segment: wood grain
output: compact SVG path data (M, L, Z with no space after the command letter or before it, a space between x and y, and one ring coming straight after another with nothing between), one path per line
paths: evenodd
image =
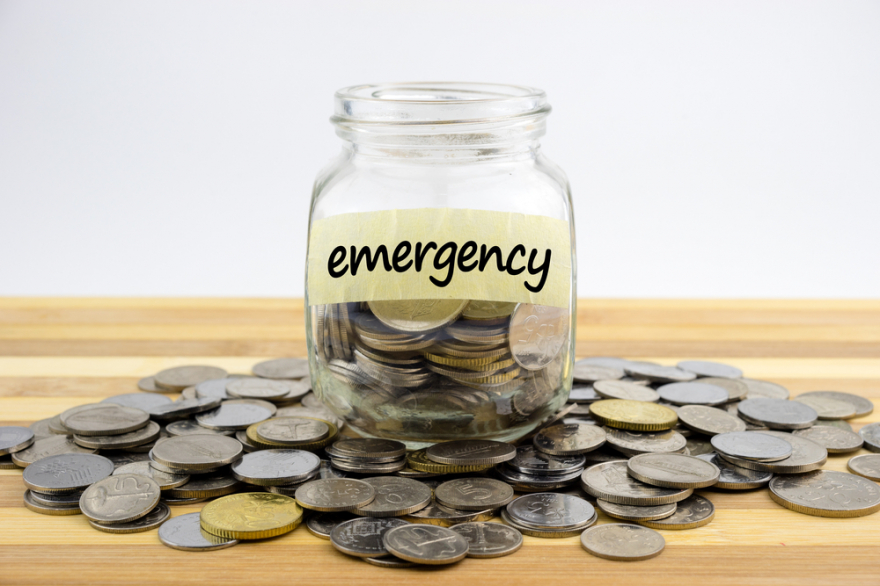
M716 505L717 517L709 526L689 531L664 531L668 549L656 559L630 564L604 561L582 552L577 539L527 539L521 552L498 560L466 560L455 567L411 570L382 570L341 554L303 529L279 538L206 554L181 553L158 544L155 531L131 535L111 535L92 530L83 517L42 517L23 508L20 471L0 471L0 584L266 584L293 583L496 584L582 584L588 581L609 585L680 584L684 585L879 584L880 515L854 519L821 519L798 514L775 505L765 489L738 494L711 490L700 491ZM303 305L299 299L110 299L0 298L0 424L23 424L53 415L68 407L135 390L137 379L170 366L195 363L214 364L242 374L260 359L305 353ZM880 401L880 300L579 300L577 355L614 355L673 363L682 359L714 359L739 365L748 376L780 382L794 393L836 388ZM826 469L845 471L849 456L830 457ZM853 421L854 428L880 419L880 411ZM197 505L173 509L174 516L199 510Z

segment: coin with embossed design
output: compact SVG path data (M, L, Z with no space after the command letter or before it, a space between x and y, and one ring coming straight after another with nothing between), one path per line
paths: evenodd
M644 453L667 453L680 452L685 449L687 441L685 437L673 430L654 432L633 432L619 429L607 428L606 433L608 445L628 456Z
M562 456L588 453L601 447L606 441L606 431L600 427L593 425L569 424L560 424L542 429L533 439L534 446L543 453Z
M169 507L165 504L161 502L147 514L135 520L122 523L105 523L99 522L89 519L89 524L94 528L104 532L118 534L126 534L142 532L157 528L170 518L171 512Z
M660 397L658 393L652 389L641 384L623 380L600 380L593 383L593 387L598 395L606 399L614 399L638 401L651 402L657 402Z
M647 402L610 399L595 402L590 405L590 415L605 426L634 431L658 431L670 429L676 425L678 419L675 411L667 407Z
M346 512L365 506L374 500L376 493L372 486L363 481L345 478L327 478L307 482L296 490L296 499L304 508L324 512Z
M860 476L843 472L820 470L805 474L777 476L770 482L771 498L779 504L794 511L815 516L840 518L870 515L880 510L880 486Z
M714 505L707 499L698 495L693 495L678 503L676 511L670 516L660 519L639 521L640 524L654 529L677 530L693 529L707 525L714 519L715 513Z
M783 474L799 474L819 469L827 460L828 452L824 447L810 440L789 433L772 431L763 431L758 433L779 438L790 444L792 448L792 454L788 458L771 462L764 462L735 457L722 453L718 453L721 457L737 467Z
M277 417L261 423L256 429L257 435L264 441L292 445L305 444L322 440L328 437L330 430L329 424L320 420L292 417Z
M433 445L426 449L425 453L428 459L443 464L466 466L492 465L511 460L516 457L516 448L508 443L489 440L475 440L454 440Z
M279 358L258 363L253 366L252 371L254 375L262 378L275 379L300 379L309 376L310 373L308 360L301 358Z
M662 400L675 405L718 405L729 401L729 395L726 389L719 386L700 382L683 382L667 384L658 388L657 392Z
M6 455L26 449L33 444L35 436L32 430L26 427L12 426L4 426L0 428L0 455Z
M293 449L272 449L258 451L246 454L239 460L232 465L233 476L239 480L251 484L262 486L277 486L294 483L305 479L317 473L320 466L320 458L311 452Z
M169 438L157 444L151 451L151 458L160 464L173 469L192 471L207 470L231 463L239 459L243 451L242 444L232 437L213 435L190 435Z
M432 499L432 491L430 487L420 481L394 476L382 476L362 479L365 483L370 484L375 490L376 495L372 502L353 511L355 514L368 517L393 517L410 514L428 506Z
M157 373L154 377L155 386L175 391L180 391L188 387L192 387L206 380L223 378L227 375L226 371L220 368L209 366L194 365L192 366L183 366L170 368Z
M847 462L847 468L852 472L868 479L876 481L880 481L880 455L876 454L866 454L853 457Z
M572 530L588 526L596 513L594 507L587 501L576 496L554 493L536 493L519 497L507 505L506 511L511 520L528 528L537 529L560 529Z
M784 439L757 432L742 431L744 432L730 432L716 435L712 437L711 444L721 454L754 461L769 462L782 460L792 455L792 448L791 443Z
M80 498L80 507L84 515L91 520L101 523L126 523L147 515L159 502L161 491L159 485L150 477L134 474L121 474L105 478L89 486Z
M383 537L383 543L388 552L399 558L412 562L429 565L440 565L458 562L466 556L469 548L468 542L463 536L448 528L431 525L404 524L388 531Z
M718 481L713 488L717 488L731 490L744 490L765 487L773 477L772 473L768 471L754 470L737 466L729 462L719 455L715 453L698 455L697 457L716 466L720 472Z
M71 433L83 436L93 436L116 435L133 431L146 426L149 422L150 415L141 409L123 406L111 403L97 403L79 411L61 416L61 422Z
M828 426L814 426L807 429L797 430L791 433L794 435L806 438L819 444L826 448L829 453L836 454L848 453L858 451L863 445L864 441L862 437L851 431Z
M55 455L75 453L94 454L96 450L79 446L73 440L73 436L67 435L54 435L49 437L37 440L27 448L17 452L12 453L11 457L13 462L19 467L24 468L37 461L47 457Z
M113 463L107 458L93 454L79 453L67 453L45 457L26 467L22 476L25 487L37 492L62 494L75 492L83 489L111 475L114 469Z
M747 421L767 426L772 429L790 430L807 428L812 426L818 418L817 412L811 407L805 404L794 401L775 399L759 398L755 399L747 399L736 406L739 416Z
M633 477L650 485L671 488L703 488L714 485L718 480L720 473L719 469L712 464L698 458L682 454L641 454L631 458L627 464L628 473Z
M479 477L461 478L448 481L438 486L434 491L435 500L440 504L453 509L465 511L476 511L501 507L513 500L514 496L513 488L508 484L495 479Z
M551 363L558 356L568 339L569 324L571 317L567 309L531 304L519 303L512 314L509 330L509 343L512 356L516 363L526 370L534 371L542 369Z
M532 445L522 445L517 448L517 454L515 458L506 463L510 468L526 474L555 476L556 475L563 475L582 470L585 464L585 456L579 454L564 456L558 456L544 453L538 450Z
M855 417L862 417L873 412L874 405L871 400L865 398L851 393L836 391L812 391L799 394L797 399L803 399L807 397L821 397L849 403L855 408L856 413Z
M716 435L722 433L746 430L746 423L740 419L720 409L701 405L684 405L677 410L679 420L687 427L693 430L706 435Z
M226 431L244 430L251 425L267 420L275 413L274 409L265 407L257 403L244 400L226 400L220 406L213 410L200 413L195 416L196 421L202 426L210 429Z
M78 445L89 448L98 449L107 449L109 450L130 448L153 442L160 436L161 426L157 423L152 421L148 421L147 425L137 430L117 435L86 436L80 435L74 435L74 440Z
M597 505L607 516L617 519L632 521L652 520L664 518L673 514L677 508L677 503L671 503L662 505L646 506L622 505L601 499L597 499Z
M388 555L383 539L384 535L394 528L409 525L406 521L394 518L381 518L360 517L337 524L330 532L329 537L332 545L338 550L345 554L357 557L380 557Z
M161 471L153 467L146 461L125 464L116 468L113 473L114 476L126 474L134 474L151 478L159 485L160 489L164 491L184 485L190 480L190 476L185 474L173 474Z
M848 419L856 416L857 409L852 403L829 397L817 395L803 394L792 399L792 400L809 406L815 410L819 419L826 420L839 420Z
M386 326L398 332L415 333L428 333L449 325L457 319L468 304L468 300L423 300L403 300L373 301L369 302L369 307L375 317Z
M665 540L660 534L649 528L637 525L612 523L600 525L584 531L581 535L581 544L586 551L597 557L617 561L637 561L649 559L658 556L665 547Z
M185 551L212 551L233 546L239 543L237 539L224 538L213 535L202 530L200 524L200 512L194 512L170 519L161 525L158 532L158 537L163 544L169 547Z
M270 493L240 493L222 497L206 505L201 511L200 520L201 528L215 536L243 540L262 539L288 533L297 527L302 520L303 510L292 497Z
M515 528L497 523L474 522L455 525L451 529L466 539L468 543L468 550L467 557L478 558L495 558L509 555L517 551L522 547L523 541L522 534Z
M581 486L589 495L615 503L642 506L650 506L677 502L685 499L693 493L693 489L682 489L664 488L647 485L631 477L628 473L626 460L618 460L594 465L584 471L581 477Z

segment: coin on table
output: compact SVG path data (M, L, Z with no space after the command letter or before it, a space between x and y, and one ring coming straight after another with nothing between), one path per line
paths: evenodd
M686 382L682 383L672 383L661 386L656 390L661 399L675 405L718 405L729 401L729 394L726 389L719 386L700 382Z
M353 511L355 514L368 517L393 517L410 514L428 506L432 500L432 491L430 487L420 481L394 476L384 476L362 479L365 483L370 484L375 490L376 495L373 501L368 504Z
M224 378L227 376L227 372L223 369L215 367L195 365L196 366L185 366L169 368L158 373L153 377L156 387L177 391L181 391L186 388L194 386L206 380Z
M513 488L507 483L489 478L476 477L455 479L443 483L434 490L435 499L440 504L453 509L465 511L476 511L501 507L512 501L514 497Z
M822 445L829 453L836 454L847 453L858 451L863 445L864 441L862 437L854 432L848 431L834 427L824 426L813 426L813 427L792 432L792 435L803 437Z
M30 428L15 426L4 426L0 428L0 455L6 455L21 451L27 448L33 444L35 439L34 433Z
M773 477L773 473L768 471L754 470L737 466L729 462L719 455L715 453L697 455L698 458L712 464L718 468L720 472L718 481L713 488L717 488L731 490L744 490L765 487Z
M374 488L369 484L363 481L345 478L326 478L307 482L296 490L296 499L303 508L324 512L348 512L367 505L374 500L376 493Z
M333 450L344 456L355 458L398 458L404 456L406 452L405 445L401 442L390 440L375 438L351 438L337 441L333 445Z
M568 401L572 403L587 404L594 402L602 398L595 390L592 384L583 385L581 384L573 384L569 394Z
M703 488L714 485L718 480L720 473L719 469L710 463L695 457L681 454L641 454L630 459L627 464L629 474L635 478L650 485L671 488Z
M511 460L516 457L516 448L508 443L489 440L478 440L454 440L433 445L426 449L425 453L428 459L443 464L462 466L471 466L492 465Z
M230 494L235 492L243 486L238 480L225 474L200 474L191 476L189 481L177 487L171 488L163 494L163 498L190 499L198 499L213 498Z
M119 523L105 523L89 519L89 524L96 529L107 533L124 534L143 532L159 527L170 518L171 512L169 507L165 504L160 502L147 514L137 519L131 521Z
M792 399L793 401L807 405L815 410L819 419L826 420L838 420L849 419L856 416L856 407L851 403L828 397L811 395L801 395Z
M709 361L690 360L679 362L676 367L693 373L700 377L711 377L737 379L743 376L743 372L738 368L720 363Z
M693 489L682 489L664 488L647 485L629 476L626 459L597 464L586 469L581 476L581 486L589 494L597 498L620 504L643 506L650 506L677 502L685 499L693 493Z
M812 391L798 395L797 399L803 399L807 397L819 397L841 401L851 404L856 410L855 417L862 417L873 412L873 403L869 399L850 393L835 391Z
M398 332L413 333L427 333L443 328L456 320L468 304L468 300L404 300L372 301L367 304L375 317L384 325Z
M137 384L139 390L151 393L169 393L176 392L172 389L157 387L154 376L148 376L139 380Z
M739 416L747 421L767 426L771 429L791 430L811 427L819 417L814 409L805 404L790 400L757 398L744 400L737 405L737 409Z
M743 431L745 432L730 432L716 435L711 438L711 444L721 454L738 458L764 462L770 462L782 460L792 455L792 444L785 439L758 432Z
M580 476L582 469L578 469L570 473L559 475L543 475L527 474L511 468L505 464L496 468L494 472L501 480L510 485L517 491L522 492L546 492L559 489L574 484Z
M518 530L524 535L543 538L560 538L573 537L578 535L585 529L595 524L598 519L598 513L594 513L593 517L584 525L573 529L567 528L562 529L552 528L536 528L522 524L512 519L505 508L500 511L500 517L504 523Z
M657 402L660 397L658 393L652 389L637 383L621 380L599 380L592 384L596 393L603 398L649 402Z
M844 420L824 420L818 419L814 424L814 426L823 426L834 427L848 431L855 432L851 424Z
M170 398L164 395L139 392L133 393L122 394L106 398L100 403L111 403L123 406L136 408L147 412L152 408L168 404L172 402Z
M672 430L656 432L645 432L641 433L611 428L606 428L606 434L608 445L630 456L642 453L670 453L683 451L686 446L687 439L679 433Z
M202 510L200 516L200 526L207 532L220 537L242 540L262 539L285 534L295 529L302 520L303 510L292 497L270 493L239 493L222 497L207 504Z
M84 436L92 436L115 435L131 432L146 426L149 421L149 414L141 409L121 406L111 403L99 403L83 407L89 407L67 415L62 414L61 419L64 426L73 434Z
M288 381L253 378L234 379L226 385L226 392L232 397L236 397L242 399L260 399L270 401L277 400L288 394L293 388Z
M697 382L714 385L724 389L728 392L729 402L739 401L745 399L748 395L749 388L747 384L742 381L742 379L736 378L705 377L707 378L700 378Z
M195 418L199 425L210 429L228 431L244 430L251 425L264 421L272 417L274 411L259 404L244 401L228 400L215 409L197 414Z
M534 446L542 452L549 454L561 456L583 454L600 448L606 441L606 433L604 429L595 425L561 424L542 429L533 439Z
M297 358L279 358L258 363L253 366L252 371L254 375L262 378L275 379L301 379L310 375L309 362L307 359Z
M467 557L478 558L495 558L509 555L517 551L522 547L523 541L522 534L515 528L497 523L481 523L464 523L453 526L451 530L464 537L468 544Z
M28 491L33 501L39 504L52 507L68 506L79 505L79 501L84 491L85 490L72 493L60 494L53 494Z
M369 558L387 556L388 552L384 544L383 537L392 529L409 524L405 521L394 518L380 518L358 517L353 519L339 523L331 531L329 537L332 545L341 552L351 556Z
M594 508L587 500L574 496L555 493L536 493L518 497L507 505L506 510L507 514L514 523L532 529L574 530L583 528L591 524L596 513Z
M35 440L47 438L56 434L51 430L50 425L51 418L46 418L32 423L28 426L34 434Z
M277 409L275 417L297 417L317 419L326 421L334 424L340 431L345 426L345 421L327 408L322 405L318 408L303 407L281 407Z
M864 441L864 447L870 451L875 452L880 452L880 423L872 423L862 427L859 431L859 434ZM16 459L14 455L12 459Z
M121 434L115 435L88 436L78 435L73 436L74 442L83 447L95 449L106 449L110 450L131 448L155 441L160 436L161 426L153 421L148 421L147 425L137 430Z
M277 417L263 422L256 429L257 435L264 441L292 445L305 444L319 441L328 437L331 429L327 423L319 420L294 417Z
M170 474L151 467L149 462L145 461L126 464L115 469L112 476L130 474L134 474L151 478L158 484L161 490L168 490L186 484L190 479L190 475L180 474Z
M306 521L306 526L308 531L317 537L328 540L333 529L338 525L344 522L352 520L355 516L351 513L344 512L342 513L320 513L309 517Z
M609 427L635 431L658 431L670 429L676 425L678 419L675 411L664 406L646 402L608 399L595 402L590 405L591 416L602 424Z
M170 436L199 435L232 435L233 432L210 429L199 424L193 420L185 419L168 423L165 427L166 432Z
M636 379L641 379L663 383L688 382L697 378L696 374L675 367L671 367L639 362L640 363L629 363L624 369L627 374Z
M212 551L227 548L238 544L239 540L219 537L206 532L200 528L200 512L194 512L170 519L161 525L158 532L159 539L165 546L185 551Z
M239 460L232 465L232 471L235 478L247 483L262 486L278 486L294 483L305 479L317 473L320 466L320 458L311 452L293 449L269 449L246 454Z
M194 387L196 398L218 398L222 400L226 400L231 398L226 391L226 385L236 379L228 377L223 378L205 380Z
M624 372L622 369L604 366L594 365L579 361L575 363L573 370L573 380L582 383L593 383L597 381L609 381L623 378Z
M582 470L585 464L585 456L578 454L566 456L557 456L540 452L532 445L518 446L516 458L506 463L509 467L526 474L543 475L562 475Z
M589 553L597 557L617 561L636 561L645 560L658 556L665 547L665 541L662 535L649 528L637 525L612 523L600 525L586 530L581 535L581 545Z
M790 395L789 391L784 387L776 383L761 380L745 378L741 378L740 381L746 384L748 388L748 398L760 398L783 399L788 399Z
M860 476L876 481L880 481L880 455L874 454L867 454L853 457L847 462L847 468L852 472Z
M673 515L661 519L640 521L640 524L654 529L677 530L693 529L707 525L714 519L715 513L714 505L707 499L698 495L693 495L677 504L677 508Z
M34 500L34 492L27 490L24 494L24 506L34 512L41 514L56 516L63 516L81 514L81 510L78 503L72 504L63 504L55 503L51 504Z
M828 452L824 447L808 439L783 432L769 431L755 432L781 439L789 443L792 448L792 454L788 458L771 462L763 462L735 457L720 453L721 457L736 466L754 470L767 471L780 474L799 474L819 469L827 460Z
M232 437L214 435L189 435L169 438L155 446L151 452L151 458L157 462L170 468L191 471L207 470L232 463L240 458L243 452L242 444Z
M191 415L214 409L220 405L222 401L220 398L213 397L210 398L183 399L151 409L148 415L153 419L159 421L170 421L185 418Z
M699 433L712 436L722 433L746 430L746 423L740 419L720 409L701 405L684 405L677 410L679 420L687 427Z
M671 515L677 510L677 503L670 503L662 505L648 506L642 506L624 505L608 501L601 499L597 499L597 504L600 510L610 517L617 519L632 521L637 521L661 519Z
M840 518L866 516L880 510L880 487L875 483L860 476L847 473L825 470L819 470L805 474L777 476L770 482L771 498L782 506L801 513L815 516Z
M377 567L397 569L402 568L410 568L417 567L418 564L400 559L393 556L388 555L384 557L370 557L360 558L364 561L369 564Z
M84 515L90 519L102 523L126 523L141 518L153 510L159 502L161 490L159 486L152 478L134 474L121 474L105 478L89 486L81 496L80 507Z
M81 490L111 475L114 469L113 463L107 458L93 454L77 453L67 453L45 457L26 467L22 476L25 486L32 490L45 493L69 493Z
M481 511L460 511L446 507L432 501L427 507L403 517L403 519L411 523L422 524L431 524L446 527L450 527L460 523L475 522L482 522L487 521L493 518L497 509L488 509Z
M458 562L468 554L468 541L461 535L450 529L433 525L417 525L408 523L389 530L383 537L383 542L386 550L396 557L416 563L430 565L440 565Z

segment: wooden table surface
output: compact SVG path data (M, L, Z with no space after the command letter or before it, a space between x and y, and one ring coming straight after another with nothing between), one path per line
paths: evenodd
M0 584L277 584L423 583L436 584L650 584L748 585L759 584L880 584L880 514L854 519L825 519L798 514L775 505L765 490L737 493L702 491L718 508L712 524L690 531L663 531L668 547L659 558L633 563L603 561L581 550L578 538L554 539L525 538L524 548L512 556L491 560L468 559L454 566L435 569L383 570L336 552L328 542L314 537L302 527L287 536L209 553L186 553L163 547L154 531L130 535L111 535L91 529L83 516L53 517L33 513L22 506L23 485L18 470L0 470ZM56 299L0 298L0 425L29 423L77 405L136 390L136 379L170 366L192 363L216 364L232 372L248 372L253 363L272 357L305 355L302 300L174 299ZM673 364L682 359L714 359L740 366L749 377L776 381L796 393L812 390L842 390L880 401L880 301L580 300L578 310L578 356L613 355ZM849 456L830 456L826 469L845 470ZM880 419L880 410L852 422L855 428ZM200 505L172 509L174 516L198 510Z

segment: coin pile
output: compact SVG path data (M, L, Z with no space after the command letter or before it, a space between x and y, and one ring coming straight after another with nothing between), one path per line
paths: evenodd
M342 421L308 393L307 362L285 358L255 365L253 378L229 374L212 367L181 367L156 374L147 392L118 395L98 404L79 406L28 427L0 427L0 465L24 468L25 506L38 513L54 515L85 514L95 529L121 534L158 528L161 543L185 551L208 551L285 534L305 523L309 531L342 552L381 567L398 568L456 563L465 557L490 558L517 552L525 535L547 538L580 536L582 548L597 557L630 562L660 555L666 542L659 530L695 529L711 522L715 515L710 492L769 488L772 500L796 512L825 517L856 517L880 511L880 453L856 455L847 463L851 474L821 469L829 455L849 454L863 447L880 452L880 424L866 425L856 434L845 420L872 412L872 402L848 393L817 391L789 399L787 389L772 383L744 378L738 368L693 360L673 367L598 356L575 363L572 401L517 446L504 442L470 439L449 441L411 452L394 439L341 437ZM201 512L171 517L170 506L208 501ZM163 393L193 390L173 402ZM302 405L287 405L295 388ZM620 522L597 524L601 513ZM500 516L504 524L486 522Z

